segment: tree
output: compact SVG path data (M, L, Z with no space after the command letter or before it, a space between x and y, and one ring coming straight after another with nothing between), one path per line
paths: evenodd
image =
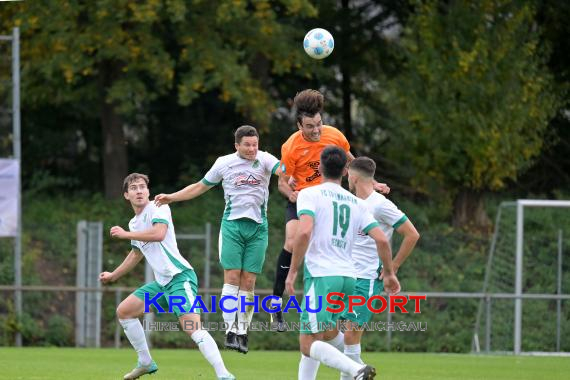
M553 90L552 77L545 65L547 57L546 50L539 45L539 35L534 19L534 10L529 3L503 0L484 0L477 2L458 0L448 2L416 1L414 13L406 26L400 47L405 64L403 73L392 80L387 101L398 121L395 137L405 149L393 153L414 167L413 185L424 190L435 183L453 197L454 210L453 221L456 226L474 225L484 226L489 224L482 205L482 191L503 189L507 180L512 180L525 170L541 150L544 135L559 103L558 97Z
M245 116L262 124L269 120L273 103L267 89L257 78L267 76L254 63L259 60L268 62L264 67L272 73L279 74L301 67L298 60L302 49L291 49L297 32L279 17L313 16L316 11L307 0L279 1L220 1L148 0L144 1L112 0L85 1L66 0L55 2L22 2L3 7L0 25L2 30L17 26L22 29L23 101L32 108L47 105L72 108L100 121L102 137L102 156L105 190L107 197L121 196L121 183L128 170L126 122L137 127L137 117L146 113L146 106L158 97L175 90L179 103L186 106L206 92L218 90L221 101L232 103Z

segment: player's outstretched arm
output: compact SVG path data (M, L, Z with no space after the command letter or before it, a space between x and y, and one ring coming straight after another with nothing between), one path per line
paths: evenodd
M122 263L112 272L102 272L99 276L99 280L104 284L114 282L133 269L143 257L143 255L139 250L132 249Z
M115 226L110 229L110 235L115 238L141 241L146 242L159 242L164 240L169 225L162 223L154 223L152 227L146 230L133 232L134 231L125 231L121 226Z
M312 216L304 214L299 217L299 223L295 238L293 245L293 249L291 263L288 275L285 283L287 292L291 295L295 294L294 284L298 273L298 269L303 260L307 250L313 229L314 221Z
M159 206L176 202L188 200L195 198L201 195L213 187L205 184L201 181L190 185L179 191L174 193L168 194L159 194L155 196L154 201L157 206Z
M394 272L397 273L398 270L408 257L411 253L420 237L420 235L410 220L407 220L395 230L404 237L399 249L393 261Z

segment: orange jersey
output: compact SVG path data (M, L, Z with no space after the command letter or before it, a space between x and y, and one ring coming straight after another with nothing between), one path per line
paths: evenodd
M338 129L323 124L320 141L316 142L312 142L305 140L300 130L296 132L282 145L281 152L281 169L287 176L291 176L296 180L296 191L322 183L322 179L321 174L318 169L320 162L320 156L324 148L328 145L334 145L339 147L348 153L350 149L349 143L344 135Z

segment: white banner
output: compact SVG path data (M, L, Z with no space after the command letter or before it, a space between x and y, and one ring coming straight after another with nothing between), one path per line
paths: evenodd
M0 237L17 236L18 216L18 202L19 180L19 161L15 159L0 159Z

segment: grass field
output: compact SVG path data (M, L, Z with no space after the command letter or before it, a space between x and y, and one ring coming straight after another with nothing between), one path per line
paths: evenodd
M365 353L362 359L376 366L379 372L377 379L392 380L482 380L493 379L510 380L567 379L570 372L570 359L561 357L476 356L472 355L441 354ZM136 361L134 351L126 349L22 348L0 348L0 379L13 380L21 379L30 380L50 379L57 380L87 380L122 379L122 375L130 370ZM222 352L227 366L240 380L248 379L296 380L299 352L267 351L265 352L251 352L246 355L230 352ZM157 349L151 351L160 368L157 374L141 378L151 380L192 380L215 379L213 371L197 350L175 350ZM318 379L338 380L339 376L336 372L321 365Z

